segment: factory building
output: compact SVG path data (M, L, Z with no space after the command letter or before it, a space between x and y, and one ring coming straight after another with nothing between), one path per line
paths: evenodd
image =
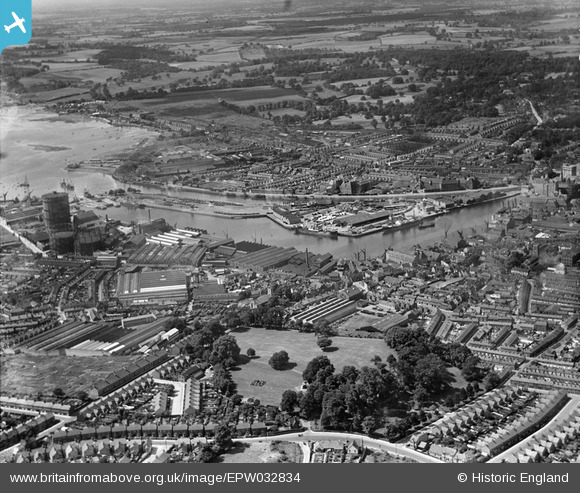
M188 299L188 277L183 271L162 270L155 271L128 273L122 273L118 275L117 292L117 296L121 302L129 305L148 304L174 304L186 302Z

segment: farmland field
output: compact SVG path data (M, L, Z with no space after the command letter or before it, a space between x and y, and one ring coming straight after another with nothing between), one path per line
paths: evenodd
M173 93L164 98L169 104L211 99L216 100L221 97L228 102L238 102L272 100L279 98L290 99L303 99L296 95L294 91L280 88L273 88L269 86L256 86L258 87L228 89L205 91L196 91L180 93Z
M269 111L273 116L294 115L303 116L307 113L306 112L299 110L291 108L281 108L277 109L273 109Z
M219 103L218 98L223 98L226 102L237 104L241 106L257 105L266 102L274 102L286 100L303 100L291 90L266 86L259 87L205 91L198 91L182 93L172 93L163 98L135 101L131 101L132 105L144 110L157 112L161 115L172 116L180 116L214 118L221 118L233 115L237 115L234 111L223 106Z
M60 99L73 96L77 97L84 94L89 94L89 90L84 88L67 87L65 88L48 91L44 91L37 93L31 94L27 99L33 102L41 103Z
M237 391L246 398L258 398L263 404L279 405L283 391L290 389L298 389L302 383L302 373L310 361L317 356L326 355L338 371L349 364L356 367L371 366L370 360L376 353L384 360L393 352L382 340L332 337L333 345L336 350L324 352L316 345L316 335L291 331L272 331L254 328L247 331L234 333L243 355L249 347L254 348L258 357L242 365L231 373L237 385ZM268 361L272 354L284 349L289 353L290 364L288 369L280 371L271 368ZM257 380L265 383L261 386L251 384Z
M101 67L94 64L92 68L84 68L80 67L73 69L66 70L62 69L51 73L61 76L73 78L81 80L90 80L96 83L102 83L106 82L108 78L113 78L120 77L124 71L111 68Z
M392 36L389 35L381 36L380 41L381 45L406 45L429 44L433 44L437 42L437 40L435 37L425 33L419 33L415 34L396 34Z
M227 63L238 62L241 60L236 47L230 51L223 51L204 55L200 55L197 57L198 61L203 62L208 62L216 64L222 64Z

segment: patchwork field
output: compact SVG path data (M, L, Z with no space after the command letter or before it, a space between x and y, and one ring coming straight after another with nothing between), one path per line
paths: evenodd
M237 385L237 391L246 398L258 398L263 404L279 405L283 391L290 389L299 389L302 383L302 373L310 361L317 356L326 355L338 371L349 364L356 367L373 366L369 359L378 354L384 361L392 352L382 340L332 337L333 345L331 351L323 352L316 344L316 335L289 331L271 331L263 329L251 329L245 332L234 333L243 355L249 347L254 348L258 357L240 366L232 372L232 376ZM273 370L268 363L272 353L282 350L288 351L290 361L289 368L281 371ZM250 385L256 381L266 382L262 385Z
M135 101L130 102L134 106L149 111L154 111L162 115L171 116L200 116L208 118L218 118L237 114L233 111L221 105L218 98L221 98L228 103L232 103L244 107L252 105L256 106L262 103L274 103L280 101L303 100L291 90L266 86L259 86L251 88L229 89L180 93L173 93L163 98Z

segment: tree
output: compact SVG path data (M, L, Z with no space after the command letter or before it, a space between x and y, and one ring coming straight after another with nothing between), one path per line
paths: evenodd
M318 395L314 389L309 388L307 392L303 394L300 400L300 408L301 416L305 419L315 419L320 417L321 409L322 398L324 394L320 392L320 399L318 399Z
M206 328L211 332L215 339L225 334L225 329L223 325L217 320L212 320L207 324Z
M202 445L200 450L197 456L197 461L201 463L211 463L214 459L216 454L214 452L211 444L207 443Z
M246 352L246 355L250 358L254 358L256 355L256 351L252 348L248 348Z
M343 429L348 427L348 412L345 394L339 390L329 392L325 393L322 402L322 410L320 418L322 426L337 429Z
M242 325L242 320L237 311L231 311L226 315L225 320L226 326L231 329L234 329Z
M286 351L282 350L273 354L269 360L269 363L272 368L276 370L283 370L289 362L289 356Z
M79 390L79 391L75 393L75 398L79 400L84 401L88 400L88 396L89 397L87 392L82 390Z
M281 401L280 406L281 411L286 412L292 413L297 405L299 401L297 392L291 390L287 390L283 393Z
M376 368L375 368L365 366L361 368L357 381L357 389L359 398L368 406L374 407L382 400L387 397L389 389L390 391L394 385L394 378L392 378L390 372L384 375Z
M240 355L240 349L235 338L230 335L225 335L220 337L213 343L209 361L212 364L222 363L226 367L230 367L235 365Z
M187 324L185 320L181 318L177 317L172 317L166 321L164 325L165 329L169 330L173 328L177 328L180 333L184 331L187 327Z
M363 420L361 426L363 430L367 435L371 433L375 428L376 430L376 420L374 416L366 416Z
M280 306L275 306L268 309L262 318L263 324L268 328L280 329L282 327L284 320L284 311Z
M479 357L472 355L465 359L462 369L462 374L466 380L470 382L481 379L481 372L479 367L480 359Z
M501 378L500 377L496 372L492 371L490 371L483 380L483 384L486 391L488 391L496 387L501 382Z
M62 388L58 387L57 387L53 389L53 395L58 399L63 399L66 395Z
M436 393L442 389L446 382L447 372L445 364L440 357L434 354L428 354L428 355L418 360L415 366L414 372L417 385L424 387L427 392L432 393Z
M303 379L310 383L315 379L318 372L323 369L330 366L334 372L334 367L327 356L318 356L309 362L306 368L303 373Z
M216 390L226 395L232 395L235 389L235 385L231 377L229 370L219 363L214 366L214 373L212 379L212 384Z
M332 340L328 338L324 337L318 339L317 344L320 348L324 351L329 347L332 345Z
M232 437L232 433L228 425L222 422L217 428L215 432L214 443L220 452L220 453L225 451L229 449L233 444Z
M316 334L321 337L327 337L335 335L335 331L331 328L329 323L327 320L323 320L319 322L316 322L314 326L313 327L315 334Z

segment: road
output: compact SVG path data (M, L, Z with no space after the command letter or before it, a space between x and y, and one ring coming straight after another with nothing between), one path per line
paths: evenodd
M538 126L542 125L543 121L542 119L535 108L530 100L526 100L529 104L532 112L535 118L536 118L537 124L536 126Z
M305 463L310 462L310 443L318 441L334 441L339 440L343 442L356 440L363 443L364 446L386 452L400 457L404 457L420 463L445 463L443 461L406 447L402 445L368 437L363 435L349 433L331 432L326 431L318 432L308 430L304 432L262 437L242 438L235 438L234 441L244 443L260 442L283 441L292 442L297 444L302 448ZM164 447L185 440L189 441L189 439L153 439L152 444L157 447ZM196 442L207 443L206 439L201 436L190 441Z
M303 450L308 447L307 442L336 440L347 441L357 440L362 443L367 447L387 452L401 457L405 457L421 463L443 463L443 461L408 448L402 445L368 437L361 435L348 433L330 432L317 432L310 430L299 433L295 433L284 435L237 439L236 441L247 443L258 441L273 441L277 440L293 442L300 444Z

